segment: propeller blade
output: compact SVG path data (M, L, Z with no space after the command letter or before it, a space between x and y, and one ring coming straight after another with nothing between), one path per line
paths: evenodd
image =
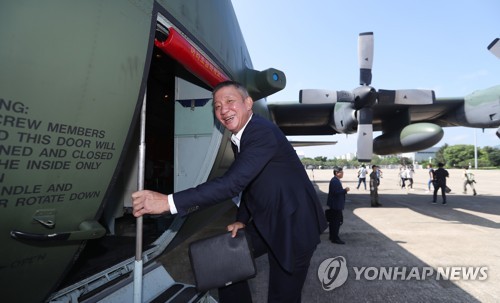
M337 95L336 91L331 90L315 89L302 89L299 93L299 102L306 104L331 104L337 102Z
M406 105L422 105L433 104L436 100L434 91L432 90L413 89L397 90L384 90L380 89L378 92L378 104L385 105L399 104Z
M350 91L346 91L342 90L343 91L337 91L337 102L354 102L355 98L355 97L354 93Z
M367 32L363 33L360 33L358 39L358 62L360 69L360 85L370 85L372 78L372 71L371 73L373 62L374 45L373 36L373 32Z
M372 108L368 107L367 108L363 108L358 111L358 126L357 151L357 155L358 161L363 162L370 162L372 158L373 150L373 124L372 126L373 118L373 113Z
M332 104L338 102L353 102L354 96L352 92L346 91L338 91L319 89L304 89L299 91L299 102L306 104Z
M488 50L493 53L496 57L500 59L500 39L498 38L497 38L491 42L488 46Z

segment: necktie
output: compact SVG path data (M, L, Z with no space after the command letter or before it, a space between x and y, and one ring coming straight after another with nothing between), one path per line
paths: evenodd
M233 143L231 143L231 147L233 151L235 159L238 155L238 147Z
M231 147L233 151L235 159L237 158L239 153L238 148L238 147L234 142L232 138L231 143ZM242 193L240 192L238 196L232 198L232 200L236 205L238 208L240 205Z

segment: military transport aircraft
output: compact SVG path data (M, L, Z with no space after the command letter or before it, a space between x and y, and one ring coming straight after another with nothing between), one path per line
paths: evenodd
M373 141L373 152L381 154L423 149L438 142L442 135L441 126L498 127L500 86L478 91L460 99L436 99L432 91L413 90L399 91L376 90L370 87L373 33L360 34L360 87L352 91L302 90L300 102L294 104L268 105L265 98L285 87L286 79L284 72L271 68L259 72L254 69L230 1L174 0L123 1L3 1L0 5L0 184L0 297L2 302L92 302L103 300L110 302L130 302L135 245L135 220L130 213L130 195L141 182L146 188L168 193L194 186L224 173L233 160L227 132L213 119L210 89L222 80L233 79L244 83L255 100L254 111L272 120L288 135L313 135L360 132L368 135L360 142L361 160L371 159L371 130L380 130L384 133ZM175 282L155 259L176 246L205 224L232 206L230 200L187 217L161 216L144 218L144 279L155 283L144 283L144 301L151 301L158 296L196 301L207 295L197 293L194 287ZM145 153L141 150L143 127L145 131Z

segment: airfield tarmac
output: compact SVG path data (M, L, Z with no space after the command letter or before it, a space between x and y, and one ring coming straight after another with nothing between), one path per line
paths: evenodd
M344 187L351 187L344 212L344 223L340 231L340 237L345 241L345 245L332 244L328 239L328 228L321 237L321 241L312 259L308 277L303 290L302 302L498 302L500 298L500 227L500 170L475 171L477 196L473 196L469 188L468 194L463 194L463 170L451 168L448 185L453 191L447 195L447 205L442 205L439 191L437 204L431 204L433 194L426 192L428 176L426 168L415 170L413 189L401 189L398 184L398 170L384 169L379 190L379 200L383 207L371 208L369 190L364 190L363 185L357 190L356 170L347 169L342 180ZM325 259L343 256L347 263L348 275L346 282L333 290L324 290L318 276L318 268ZM253 294L254 302L267 302L268 269L267 257L256 258L258 274L250 283ZM174 268L189 265L186 245L180 245L164 265L174 278L181 282L194 284L191 272L178 273ZM308 170L309 177L315 185L321 202L325 208L329 182L334 173L330 170ZM188 241L221 232L233 217L231 211L218 221L211 224ZM383 270L396 270L406 269L406 274L388 278L376 274ZM452 279L439 278L435 272L439 269L459 272ZM463 270L482 271L475 279L462 277ZM431 268L435 271L422 279L422 274ZM419 275L408 275L412 270ZM212 295L217 298L217 291L212 291ZM366 270L359 274L362 267Z

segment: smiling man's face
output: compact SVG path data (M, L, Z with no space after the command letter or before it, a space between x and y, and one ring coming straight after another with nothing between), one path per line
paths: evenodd
M240 131L247 122L252 113L253 100L249 97L244 98L238 89L233 86L221 87L215 94L214 97L213 105L216 117L220 121L222 125L234 134Z

